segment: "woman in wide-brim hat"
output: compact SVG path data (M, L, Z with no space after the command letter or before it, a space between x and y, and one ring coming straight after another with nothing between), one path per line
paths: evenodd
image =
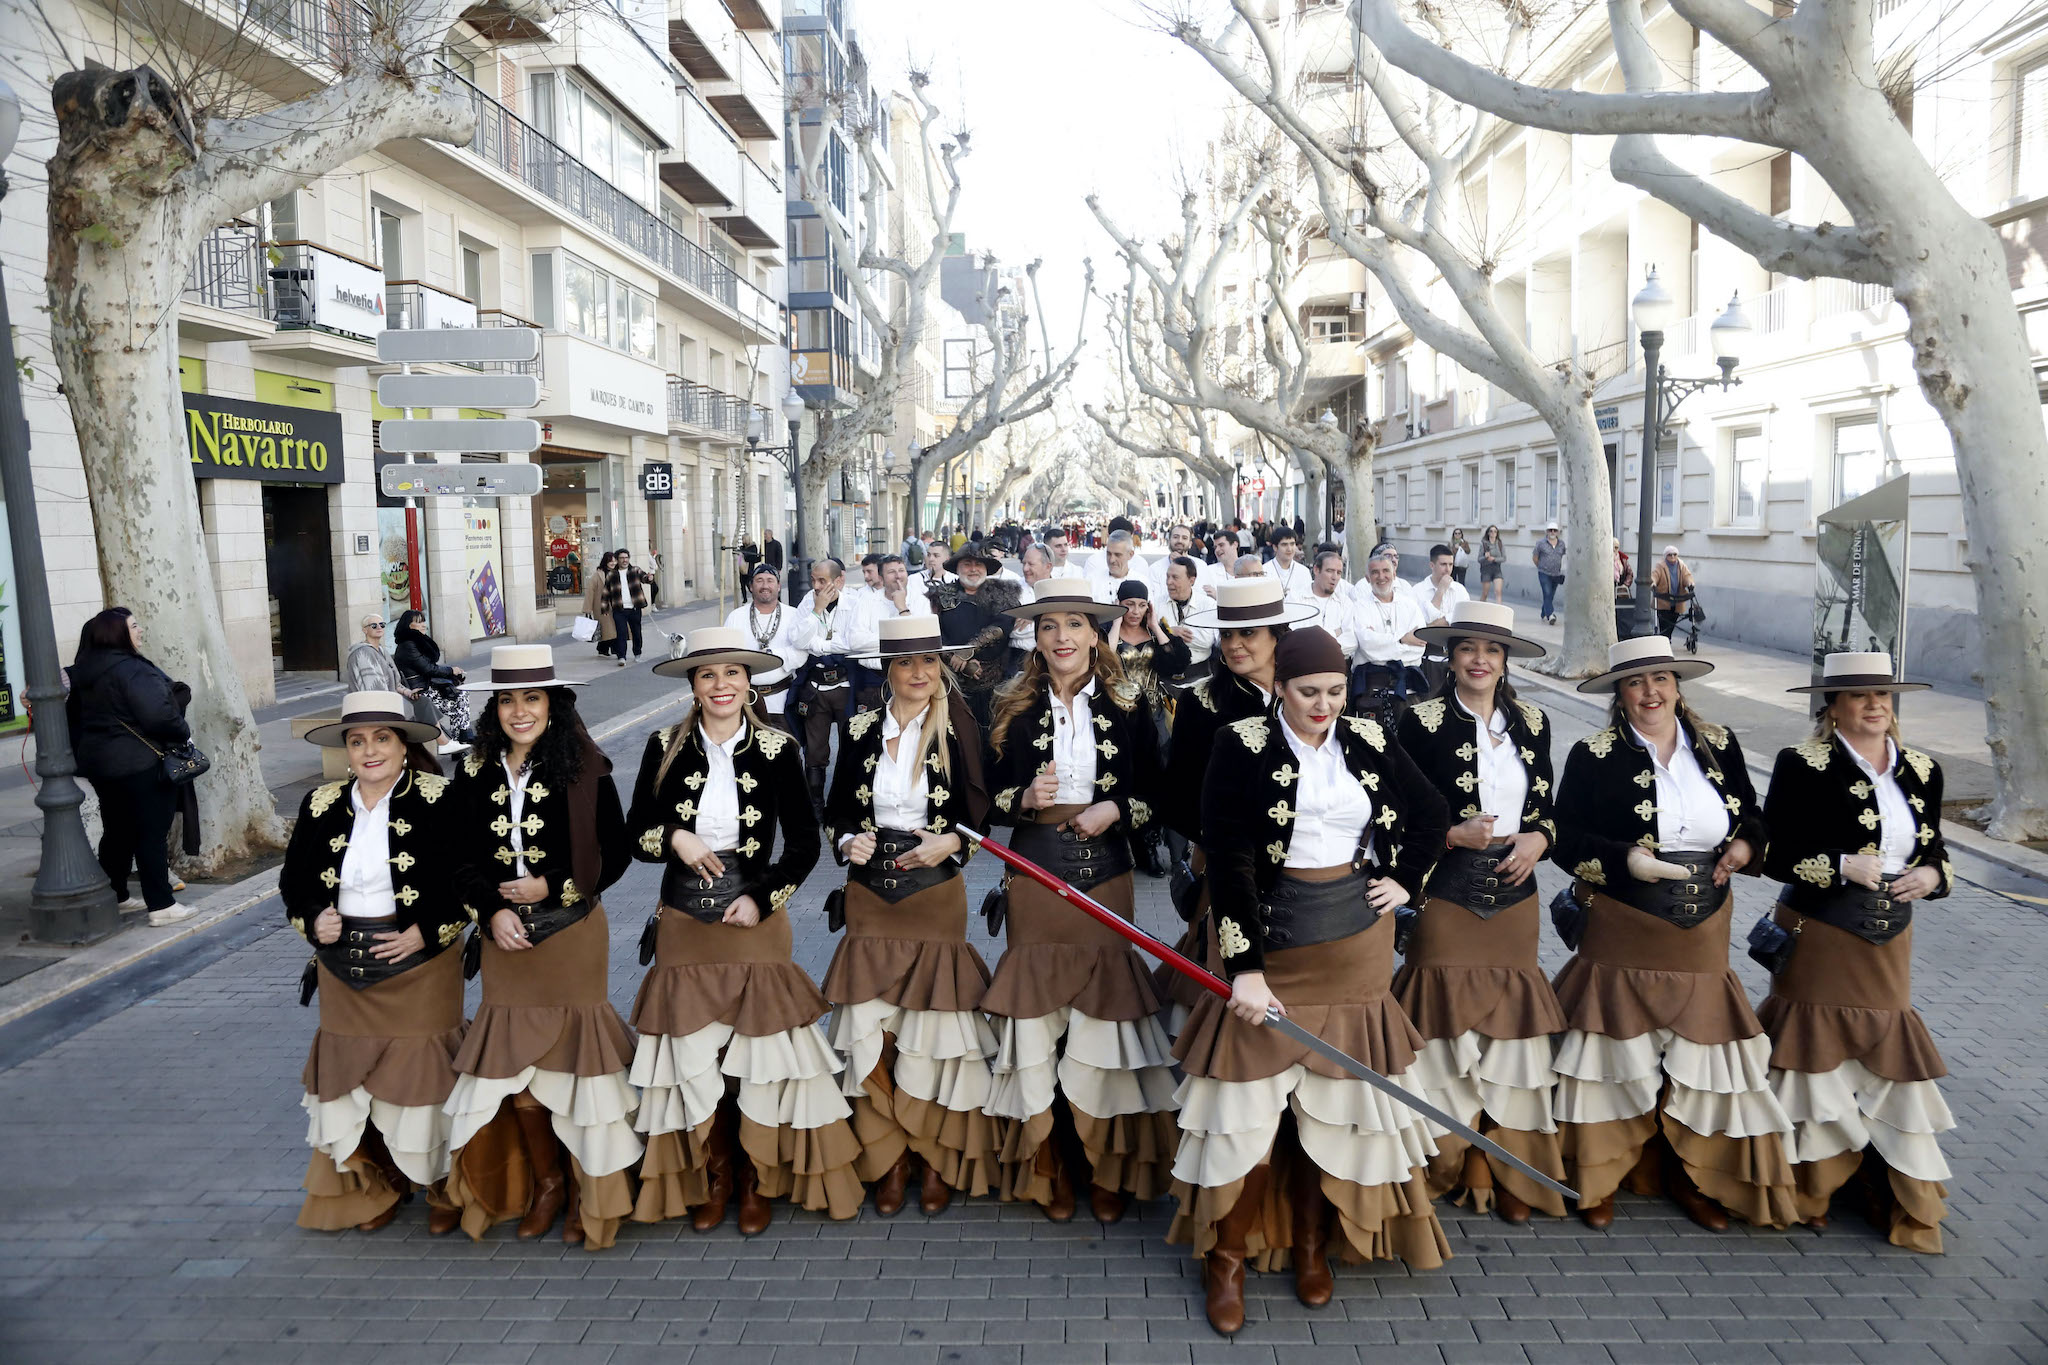
M302 983L317 988L321 1018L302 1074L311 1148L300 1227L374 1231L389 1223L415 1186L427 1190L430 1233L452 1231L458 1215L445 1196L450 1128L443 1106L457 1080L453 1062L464 1039L461 953L450 951L471 921L458 880L456 813L429 747L439 734L433 725L413 721L405 697L393 691L362 691L345 696L340 719L307 732L309 743L346 751L351 777L318 785L302 799L279 883L287 920L315 949Z
M1788 1152L1792 1126L1767 1083L1770 1045L1729 962L1733 875L1761 871L1766 827L1739 743L1732 732L1693 713L1679 683L1712 670L1710 662L1674 658L1668 638L1655 635L1616 643L1606 672L1579 685L1579 691L1614 696L1609 725L1573 746L1560 787L1552 859L1575 877L1585 922L1574 956L1552 983L1568 1024L1555 1059L1563 1153L1584 1221L1597 1229L1612 1224L1614 1194L1625 1179L1638 1194L1664 1190L1695 1223L1718 1232L1731 1212L1758 1226L1783 1227L1794 1215Z
M1831 1197L1853 1178L1861 1177L1866 1211L1894 1245L1938 1254L1949 1169L1937 1141L1955 1122L1935 1082L1948 1071L1911 999L1912 922L1915 903L1949 895L1954 880L1941 831L1943 775L1936 759L1905 744L1898 727L1893 697L1926 685L1897 681L1887 653L1836 653L1825 657L1821 682L1791 691L1822 697L1814 737L1778 753L1764 810L1771 836L1763 873L1785 886L1773 917L1791 936L1791 951L1757 1013L1772 1041L1771 1086L1794 1126L1791 1152L1800 1219L1824 1227Z
M1541 915L1535 872L1556 839L1550 724L1541 709L1517 696L1508 675L1509 660L1541 657L1545 648L1515 634L1513 609L1474 599L1454 605L1448 625L1421 628L1417 635L1446 652L1448 672L1436 695L1409 708L1398 727L1401 744L1447 804L1451 823L1392 988L1425 1042L1412 1079L1440 1107L1480 1129L1535 1167L1562 1181L1564 1172L1553 1105L1552 1035L1564 1031L1565 1020L1538 961ZM1434 1197L1458 1192L1459 1201L1519 1224L1535 1209L1557 1216L1566 1212L1557 1194L1452 1135L1440 1134L1428 1181Z
M772 1198L845 1219L857 1213L863 1194L854 1167L859 1150L839 1081L841 1065L819 1023L828 1005L815 983L793 960L789 901L819 857L818 829L795 740L770 722L750 684L751 675L782 666L742 629L719 626L694 631L682 656L654 665L656 674L688 680L692 701L680 720L651 734L642 757L628 822L637 859L663 865L659 903L641 938L641 959L652 960L635 1001L631 1020L639 1036L631 1077L643 1092L638 1126L648 1142L635 1221L651 1222L688 1215L698 1232L717 1227L736 1198L739 1232L754 1236L769 1226Z
M1001 1038L987 1113L999 1121L1004 1198L1034 1201L1056 1222L1074 1216L1078 1187L1088 1184L1093 1215L1106 1223L1121 1218L1127 1195L1146 1200L1165 1192L1176 1136L1170 1051L1147 965L1129 944L1027 878L1007 879L1006 950L983 1002ZM1022 672L998 692L990 735L988 772L997 822L1013 824L1016 850L1128 919L1134 912L1132 837L1156 817L1161 775L1140 699L1121 673L1097 625L1121 613L1116 605L1097 602L1084 578L1051 578L1037 585L1036 600L1017 609L1034 623L1036 645Z
M875 1209L889 1217L901 1209L916 1165L922 1167L918 1204L928 1216L945 1210L954 1191L982 1195L999 1181L995 1125L985 1112L997 1039L979 1009L991 978L988 966L966 939L968 904L961 869L971 851L959 830L984 828L989 803L983 776L980 732L952 677L935 618L926 615L881 619L877 654L860 662L884 674L885 706L852 719L826 806L826 838L836 858L849 869L842 902L845 933L824 976L824 995L833 1003L832 1045L848 1062L843 1081L863 1151L858 1167L862 1180L876 1183Z
M482 996L456 1064L460 1077L446 1107L454 1122L449 1195L462 1210L462 1227L475 1239L496 1222L517 1218L521 1238L543 1237L562 1215L564 1241L594 1250L609 1246L632 1205L628 1170L642 1153L631 1122L638 1100L628 1078L634 1040L608 998L609 924L600 898L631 863L630 847L610 761L593 742L577 711L573 682L558 676L549 645L494 646L488 676L464 687L490 696L477 723L478 741L460 763L454 792L467 855L468 904L478 912Z

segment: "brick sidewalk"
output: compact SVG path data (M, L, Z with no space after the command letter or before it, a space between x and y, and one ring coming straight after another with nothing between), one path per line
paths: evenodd
M1441 1271L1411 1273L1396 1263L1338 1270L1336 1301L1314 1313L1296 1304L1289 1275L1249 1277L1250 1326L1227 1344L1203 1322L1198 1274L1186 1250L1163 1243L1172 1205L1156 1201L1107 1230L1083 1218L1058 1228L1027 1208L966 1199L932 1221L915 1212L838 1224L781 1208L762 1238L628 1224L615 1248L597 1255L496 1232L480 1244L426 1238L418 1205L378 1236L312 1234L294 1226L306 1156L297 1080L314 1021L292 992L306 951L271 902L254 910L279 930L0 1075L0 1135L12 1157L0 1218L0 1360L21 1365L325 1361L751 1365L1114 1362L1426 1362L1430 1364L1669 1362L2009 1365L2048 1360L2048 1203L2035 1180L2048 1166L2048 928L2038 909L1970 885L1924 912L1915 996L1954 1073L1943 1088L1961 1126L1944 1147L1955 1169L1945 1258L1890 1249L1845 1208L1830 1231L1704 1233L1664 1204L1626 1196L1610 1233L1543 1219L1522 1228L1440 1207L1455 1257ZM632 947L658 885L658 869L638 865L610 895L613 1000L624 1011L641 977ZM821 975L833 947L818 910L837 874L821 866L792 904L799 962ZM1140 879L1140 920L1156 933L1170 929L1163 884ZM1741 878L1737 941L1774 889ZM628 784L645 728L609 743ZM995 874L986 857L969 868L970 905ZM1557 713L1560 747L1586 727ZM1737 953L1753 999L1762 975ZM1562 948L1547 940L1545 965L1562 965ZM1562 882L1546 867L1545 896Z

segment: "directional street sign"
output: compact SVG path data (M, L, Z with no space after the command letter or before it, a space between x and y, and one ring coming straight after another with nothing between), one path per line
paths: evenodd
M427 453L444 452L487 453L527 453L538 449L543 442L540 423L530 418L510 419L418 420L382 420L378 429L380 449L388 453Z
M519 409L535 407L539 401L539 379L532 375L449 375L408 373L383 375L377 380L377 398L385 407L397 409L444 408Z
M478 497L537 496L542 489L542 468L534 463L450 463L418 464L392 463L379 470L380 493L387 497L465 496Z
M384 363L431 363L528 362L539 357L540 332L535 328L522 327L493 328L388 329L378 334L378 359Z

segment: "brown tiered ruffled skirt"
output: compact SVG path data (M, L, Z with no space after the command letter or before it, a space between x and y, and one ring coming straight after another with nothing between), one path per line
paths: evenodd
M608 1248L633 1204L627 1171L643 1152L631 1122L638 1100L628 1077L634 1039L606 996L609 926L602 906L594 906L587 917L528 950L501 951L486 931L481 944L482 1000L454 1065L460 1075L445 1107L453 1121L448 1197L462 1210L462 1227L476 1239L494 1223L523 1217L532 1199L532 1175L512 1104L524 1092L551 1112L554 1131L569 1152L587 1250Z
M1833 1195L1875 1155L1891 1197L1876 1204L1885 1211L1891 1244L1933 1255L1941 1252L1948 1168L1937 1138L1956 1124L1935 1083L1948 1069L1910 999L1911 927L1882 945L1779 906L1777 923L1798 930L1797 947L1757 1013L1772 1042L1771 1086L1793 1125L1791 1147L1798 1213L1803 1220L1825 1215Z
M1181 1206L1167 1237L1204 1255L1216 1244L1216 1223L1233 1209L1252 1168L1269 1161L1284 1118L1291 1114L1302 1151L1320 1174L1321 1192L1338 1211L1339 1257L1347 1263L1397 1258L1420 1268L1438 1267L1451 1252L1430 1201L1426 1170L1436 1149L1431 1125L1416 1113L1275 1029L1244 1024L1220 997L1204 996L1174 1049L1187 1075L1179 1090L1182 1135L1173 1168L1173 1191ZM1382 1074L1408 1085L1422 1040L1391 993L1393 917L1388 914L1367 930L1336 941L1267 953L1263 973L1293 1021ZM1245 1242L1249 1261L1261 1271L1288 1266L1293 1243L1291 1182L1302 1168L1295 1162L1275 1162L1263 1206Z
M1792 1174L1786 1151L1792 1125L1769 1086L1769 1043L1728 961L1732 895L1710 919L1685 930L1601 893L1594 893L1582 946L1553 983L1569 1026L1554 1060L1560 1082L1555 1103L1563 1139L1563 1156L1584 1207L1613 1195L1660 1130L1700 1191L1756 1226L1786 1227L1796 1216Z
M822 992L835 1008L830 1034L831 1046L847 1062L843 1086L852 1106L852 1125L863 1151L856 1168L862 1180L880 1180L909 1149L956 1189L979 1196L1000 1182L995 1122L986 1114L997 1037L979 1010L991 977L986 963L966 940L967 906L964 880L957 875L891 905L856 880L846 886L846 931L826 975Z
M1563 1012L1537 961L1541 919L1532 878L1527 898L1485 919L1452 902L1431 898L1419 914L1403 966L1392 982L1392 992L1424 1041L1411 1079L1421 1094L1446 1112L1464 1120L1537 1169L1563 1181L1564 1165L1552 1100L1557 1078L1552 1066L1553 1036L1566 1028ZM1428 1176L1431 1195L1440 1197L1461 1187L1467 1140L1431 1127L1439 1147ZM1493 1181L1535 1209L1560 1217L1565 1211L1561 1195L1489 1156ZM1467 1189L1459 1199L1484 1212L1492 1207L1492 1190Z
M818 1022L828 1006L812 979L792 961L792 926L786 913L771 914L752 928L700 921L666 906L661 910L654 963L643 981L631 1017L640 1037L630 1076L643 1092L636 1126L647 1140L634 1221L653 1222L681 1216L709 1199L708 1160L718 1108L730 1096L737 1098L739 1142L755 1169L760 1193L839 1219L855 1216L864 1194L854 1168L860 1152L837 1077L841 1066Z
M302 1074L310 1154L304 1185L308 1195L297 1219L300 1227L332 1231L354 1226L379 1216L403 1196L386 1172L386 1161L414 1186L430 1187L448 1175L450 1123L443 1107L457 1081L453 1062L463 1042L463 984L459 950L443 950L418 966L363 990L354 990L322 966L318 968L320 1020Z
M1129 942L1028 878L1010 878L1006 950L981 1005L997 1025L998 1045L987 1112L996 1122L1004 1199L1049 1204L1057 1175L1054 1103L1065 1102L1097 1185L1149 1199L1165 1193L1176 1137L1170 1043L1157 1016L1161 1004L1145 964ZM1133 881L1128 873L1088 890L1092 898L1125 919L1133 916ZM1041 822L1057 823L1085 809L1076 805L1039 812Z

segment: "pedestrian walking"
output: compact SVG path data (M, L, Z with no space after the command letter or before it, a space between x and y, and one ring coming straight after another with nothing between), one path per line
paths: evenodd
M1609 724L1572 747L1560 789L1553 860L1572 874L1582 921L1560 929L1574 956L1552 983L1569 1025L1555 1057L1563 1150L1585 1223L1599 1230L1612 1224L1614 1191L1625 1181L1636 1193L1666 1192L1694 1223L1718 1232L1731 1212L1757 1226L1784 1227L1794 1218L1789 1120L1768 1086L1769 1042L1728 962L1733 875L1761 871L1766 830L1739 742L1731 731L1692 712L1680 684L1713 671L1712 663L1673 658L1668 639L1654 635L1613 645L1607 671L1578 685L1581 692L1613 695Z
M466 743L474 740L475 728L460 689L466 675L461 667L442 662L442 649L419 624L425 619L423 611L408 609L400 614L394 632L396 643L393 660L405 685L422 694L431 710L415 707L416 713L435 722L443 736Z
M192 917L196 909L176 902L169 866L168 837L182 794L163 769L165 752L192 739L185 715L191 688L174 680L141 653L141 625L128 608L111 606L86 621L69 675L70 689L65 705L80 776L88 780L99 803L103 829L97 857L121 905L130 906L131 877L140 881L141 903L152 926L176 924Z
M394 659L383 647L388 623L383 612L373 612L363 617L359 623L363 639L350 648L346 661L346 678L351 692L397 692L408 701L418 700L419 692L403 683Z
M1515 634L1512 608L1468 601L1453 606L1451 622L1419 632L1448 655L1448 676L1435 696L1409 709L1399 725L1400 743L1445 802L1452 822L1391 988L1424 1041L1414 1076L1425 1097L1560 1182L1565 1174L1553 1111L1552 1035L1565 1031L1565 1019L1538 961L1541 914L1535 874L1556 838L1550 725L1542 709L1518 697L1508 677L1508 660L1542 657L1544 648ZM1559 1195L1460 1139L1441 1134L1429 1175L1430 1192L1522 1224L1536 1208L1556 1217L1566 1213Z
M602 574L601 611L613 619L616 635L614 651L619 668L626 666L626 654L629 642L634 659L642 656L642 617L658 584L653 575L634 566L629 551L623 548L613 551L614 562L611 570Z
M1823 698L1814 738L1779 752L1764 809L1770 839L1763 872L1785 886L1772 919L1789 938L1758 1014L1772 1042L1771 1087L1793 1125L1791 1158L1798 1218L1816 1228L1826 1227L1832 1195L1855 1180L1869 1219L1895 1246L1938 1255L1950 1169L1939 1148L1939 1136L1956 1125L1936 1083L1948 1070L1910 996L1915 905L1949 895L1955 881L1941 830L1943 775L1937 760L1903 742L1893 697L1926 685L1897 681L1888 653L1836 652L1825 657L1822 683L1790 690Z
M1333 638L1315 626L1290 631L1274 653L1278 708L1220 730L1203 785L1203 819L1217 941L1232 996L1200 1001L1175 1047L1186 1077L1179 1091L1182 1131L1173 1169L1178 1210L1167 1240L1191 1245L1203 1263L1206 1312L1213 1329L1227 1336L1243 1327L1245 1264L1269 1271L1293 1265L1297 1298L1308 1307L1325 1306L1332 1296L1331 1251L1346 1262L1398 1258L1418 1270L1439 1267L1450 1250L1429 1198L1425 1171L1436 1149L1427 1121L1264 1023L1274 1006L1390 1077L1413 1086L1419 1039L1391 991L1395 910L1421 899L1423 879L1443 846L1444 801L1395 742L1371 719L1344 716L1349 662Z
M1453 530L1449 538L1448 543L1454 551L1454 563L1452 575L1457 584L1469 591L1468 574L1474 558L1474 553L1462 530Z
M642 962L652 962L636 997L631 1020L638 1037L631 1078L643 1093L636 1127L647 1138L634 1221L653 1222L690 1215L698 1232L718 1227L735 1200L739 1232L755 1236L770 1226L772 1198L844 1220L857 1213L863 1194L853 1167L859 1150L840 1091L840 1063L819 1023L827 1004L811 977L793 962L789 901L818 860L819 835L793 739L769 723L749 679L781 664L740 630L711 626L691 633L684 655L654 665L657 675L686 679L692 696L682 719L650 736L642 757L628 823L637 859L663 865L659 903L641 939Z
M459 1077L445 1107L453 1121L448 1194L472 1239L499 1222L516 1218L521 1239L542 1238L561 1217L564 1243L607 1248L633 1204L627 1171L643 1153L631 1122L639 1100L628 1079L634 1040L607 997L609 927L601 896L631 864L631 847L609 759L592 741L578 712L573 683L560 677L549 645L494 646L487 678L465 688L487 696L474 747L462 758L453 792L468 864L466 902L478 912L482 997L455 1062Z
M1078 1188L1088 1185L1091 1213L1104 1224L1120 1219L1128 1196L1149 1200L1163 1193L1175 1134L1168 1040L1158 1020L1159 999L1136 949L1027 878L1005 880L1006 950L982 1004L998 1028L999 1050L987 1112L999 1121L1005 1200L1029 1200L1058 1223L1074 1216ZM1035 601L1016 610L1036 622L1037 647L1022 673L1003 686L995 703L988 773L998 823L1013 824L1015 850L1128 919L1134 914L1132 839L1154 820L1161 784L1136 690L1125 681L1096 624L1120 614L1114 605L1097 602L1084 578L1052 578L1039 584Z
M961 869L971 852L959 829L985 829L989 802L982 770L981 734L945 660L947 651L929 614L882 619L872 664L886 677L884 707L854 718L827 804L826 839L848 874L834 925L845 931L824 978L824 996L834 1005L831 1045L847 1062L843 1079L861 1149L858 1176L874 1185L875 1211L887 1218L899 1212L916 1174L919 1208L929 1216L946 1210L955 1191L978 1196L1001 1184L995 1123L985 1112L998 1040L980 1010L991 976L983 958L966 940L968 906Z
M444 1106L457 1080L453 1063L464 1039L462 954L454 948L472 921L464 902L456 806L429 747L438 735L434 725L413 720L399 692L363 689L344 696L340 719L307 732L310 744L345 750L351 777L315 786L301 801L278 884L287 923L314 947L301 986L316 991L321 1014L302 1075L310 1152L298 1225L313 1230L374 1232L390 1223L415 1189L426 1192L429 1234L444 1235L457 1227L461 1215L446 1193L451 1125Z
M1483 533L1478 555L1480 567L1481 599L1500 603L1502 599L1506 552L1497 526L1489 525Z
M1679 621L1692 613L1695 597L1695 580L1693 572L1684 562L1675 546L1668 545L1663 548L1662 557L1653 569L1653 599L1659 631L1667 637L1672 636Z
M1564 559L1566 552L1558 522L1552 521L1547 524L1544 536L1533 549L1531 558L1537 573L1541 594L1541 617L1547 625L1556 623L1555 604L1556 592L1564 577Z
M613 654L617 640L617 622L612 612L604 606L604 597L607 582L613 577L616 564L616 554L607 550L602 556L595 572L585 576L582 614L597 621L596 650L602 656Z

